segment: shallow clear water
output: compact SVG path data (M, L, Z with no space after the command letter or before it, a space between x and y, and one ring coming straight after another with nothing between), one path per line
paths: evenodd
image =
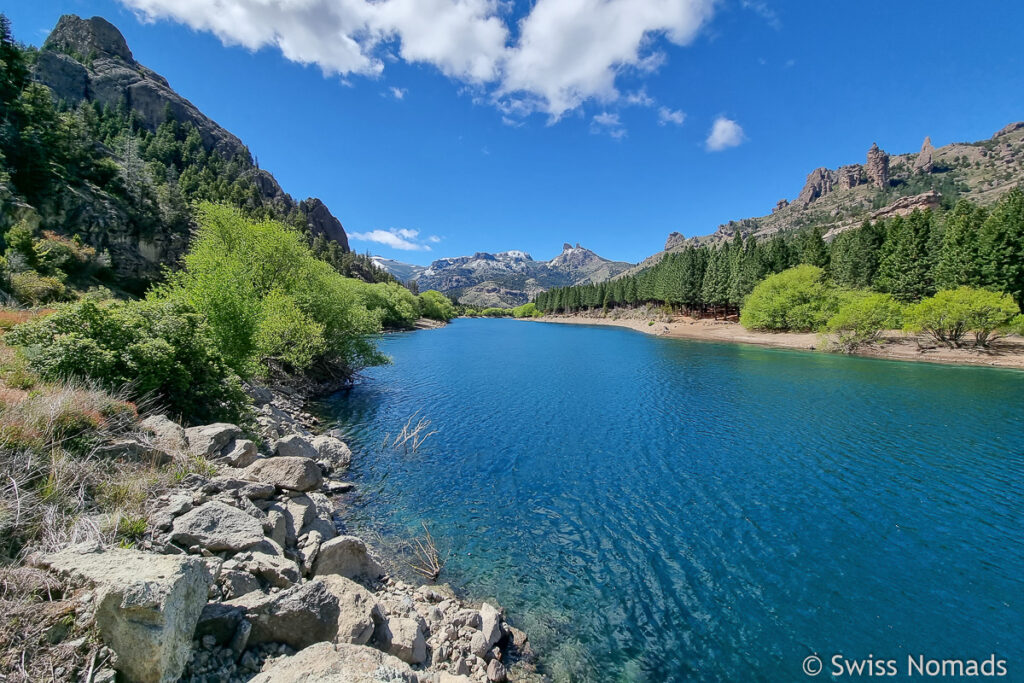
M358 485L348 520L357 530L414 536L422 519L453 553L442 578L474 596L497 599L530 634L549 673L561 680L710 681L802 680L802 658L817 651L829 672L831 655L906 659L907 654L981 659L993 653L1008 660L1010 679L1024 680L1024 372L895 362L654 338L626 330L499 320L458 320L444 329L389 336L381 343L395 364L367 371L364 383L320 406L347 433L355 454L352 478ZM415 455L380 449L381 441L419 410L438 431Z

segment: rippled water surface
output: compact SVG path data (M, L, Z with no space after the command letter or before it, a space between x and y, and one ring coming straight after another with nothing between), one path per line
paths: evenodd
M985 657L993 653L1007 659L1011 679L1024 681L1024 372L894 362L654 338L625 330L498 320L459 320L444 329L389 336L381 343L395 364L370 370L358 388L330 399L320 410L347 432L356 455L352 475L359 487L350 511L353 527L394 536L415 534L422 519L453 553L443 578L473 596L494 598L507 608L542 652L544 668L558 680L713 681L802 680L802 659L814 651L826 657ZM396 453L379 445L417 410L438 430L416 454Z

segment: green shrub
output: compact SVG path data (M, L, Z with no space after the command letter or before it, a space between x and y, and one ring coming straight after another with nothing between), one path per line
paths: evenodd
M34 306L52 302L64 300L67 295L67 290L64 284L59 278L41 275L32 269L10 274L10 283L11 291L16 300L23 304Z
M925 332L938 342L951 347L959 347L966 332L974 333L976 346L984 347L994 340L993 332L1011 329L1015 316L1020 313L1020 309L1010 296L988 290L962 287L951 290L943 290L928 298L908 307L904 315L905 330L914 333Z
M833 335L833 344L840 350L846 353L851 352L861 345L874 342L881 331L900 327L901 306L891 295L857 291L843 295L842 301L836 314L830 318L826 326L827 331Z
M183 301L205 316L217 346L232 369L243 378L265 371L269 365L283 364L302 371L318 364L343 367L346 371L386 361L367 336L380 331L382 312L367 308L368 291L365 283L347 278L313 255L300 232L276 221L252 221L231 208L206 204L199 208L199 229L181 271L170 276L168 284L154 291L152 298ZM288 349L288 340L306 339L299 350Z
M511 311L514 318L527 318L540 317L544 314L536 308L536 304L532 302L515 307Z
M838 310L839 298L833 286L828 283L821 268L809 265L800 265L767 277L758 284L744 302L740 318L741 324L748 329L810 331L820 330Z
M449 299L441 293L434 290L429 290L419 295L419 302L421 314L424 317L447 322L456 316L456 311L455 307Z
M420 304L416 296L408 289L397 283L390 282L364 285L363 289L368 309L379 312L383 327L390 329L409 329L413 327L420 314Z
M51 314L19 325L5 335L5 343L21 347L31 369L47 380L85 379L115 390L123 389L136 398L154 398L187 419L200 422L222 419L239 420L243 415L247 401L238 378L225 362L203 318L183 301L113 302L103 305L88 301L64 305Z
M511 315L511 309L496 307L488 307L480 311L479 315L486 317L505 317Z

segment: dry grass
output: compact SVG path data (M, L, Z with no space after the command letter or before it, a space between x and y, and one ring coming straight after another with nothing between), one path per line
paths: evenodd
M48 315L54 311L54 309L24 309L0 308L0 332L4 332L21 323Z
M70 544L89 540L126 544L136 543L145 536L145 502L155 494L170 487L190 472L212 473L208 462L178 452L170 465L157 466L152 463L96 456L97 447L113 438L139 436L137 407L122 398L94 388L65 383L38 385L29 390L12 387L0 379L0 562L16 562L33 550L50 551Z

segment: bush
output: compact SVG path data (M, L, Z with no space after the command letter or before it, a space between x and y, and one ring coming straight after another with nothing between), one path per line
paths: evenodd
M532 302L512 308L512 315L516 318L527 318L540 317L544 314L536 308L536 304Z
M433 290L429 290L419 295L420 312L423 317L446 322L457 316L455 307L449 299L438 291Z
M368 309L369 290L364 283L346 278L313 255L300 232L275 221L249 221L234 209L206 204L198 209L200 227L182 270L170 276L168 284L154 291L152 298L184 301L207 318L210 331L229 366L243 378L266 372L270 366L285 365L290 370L306 370L318 365L325 370L349 372L358 367L386 362L367 336L380 331L382 312L389 306L373 311ZM289 343L302 339L302 349L290 349Z
M511 309L496 307L483 308L478 314L485 317L505 317L511 315Z
M855 291L844 296L837 313L830 318L826 326L827 331L834 335L833 343L841 352L850 353L861 345L874 342L882 330L900 327L901 307L889 294L883 294Z
M389 329L409 329L413 327L420 314L420 306L418 298L408 289L397 283L387 283L367 284L363 287L365 294L367 307L371 310L379 312L382 325Z
M962 287L956 289L940 291L933 296L908 307L904 315L905 331L916 333L925 332L938 342L951 347L959 347L966 332L974 332L976 346L984 347L994 340L993 332L1011 329L1013 318L1020 313L1020 309L1010 296L988 290Z
M143 301L102 304L87 301L61 306L51 315L18 325L5 335L5 343L20 347L31 369L47 380L84 379L114 390L123 389L136 399L153 397L190 421L240 420L248 403L239 380L226 363L202 317L183 301Z
M67 290L63 282L58 277L44 276L32 270L26 270L21 272L11 273L10 278L11 292L17 301L23 304L35 306L65 299L67 295Z
M837 292L826 280L822 269L812 265L800 265L767 277L758 284L744 302L740 318L741 324L748 329L810 331L821 330L838 310L839 298Z

